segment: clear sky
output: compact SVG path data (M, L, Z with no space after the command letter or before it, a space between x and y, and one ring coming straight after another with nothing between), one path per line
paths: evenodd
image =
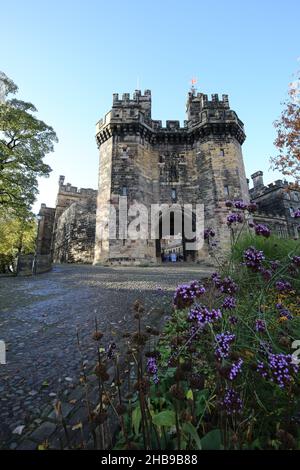
M300 0L250 0L243 2L239 0L193 0L189 1L163 0L59 0L13 0L1 3L0 52L0 68L19 85L19 98L35 103L39 118L52 125L58 134L59 140L54 153L46 157L53 170L49 179L40 180L40 194L34 210L43 202L50 206L54 206L59 174L66 175L66 181L80 187L97 187L98 153L94 138L95 124L112 106L112 93L133 92L138 86L143 90L149 88L152 92L152 114L154 119L185 119L185 105L191 77L198 77L197 90L206 93L229 94L230 104L245 124L247 138L243 148L247 176L260 168L264 171L266 184L281 176L269 170L269 157L275 153L273 142L275 134L272 123L280 114L289 83L300 64L297 60L300 55Z

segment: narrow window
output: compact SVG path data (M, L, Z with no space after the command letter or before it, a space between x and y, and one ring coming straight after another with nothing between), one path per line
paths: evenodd
M229 186L228 185L224 185L224 194L225 196L229 196Z
M172 188L171 195L172 200L175 201L176 201L177 197L177 192L175 188Z
M294 214L294 210L293 207L291 207L289 208L290 216L294 217L293 216Z
M218 155L222 156L225 156L225 151L222 147L220 150L220 154Z
M126 186L123 186L122 189L122 196L127 196L128 194L128 190Z

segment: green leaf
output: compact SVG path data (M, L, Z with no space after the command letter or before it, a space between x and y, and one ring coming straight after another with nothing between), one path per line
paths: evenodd
M201 440L201 445L203 450L220 450L221 444L221 433L219 429L215 429L206 434Z
M185 433L189 434L194 441L198 450L201 450L202 448L201 441L199 436L197 430L193 424L189 422L185 422L187 423L184 423L183 428L182 428Z
M175 425L175 412L171 410L166 410L157 414L152 417L152 422L157 426L161 426L170 427Z
M186 394L186 398L189 400L193 400L193 393L192 389L189 389Z
M134 430L135 435L138 435L139 433L139 429L141 421L141 410L140 406L138 406L133 410L132 417L132 423Z

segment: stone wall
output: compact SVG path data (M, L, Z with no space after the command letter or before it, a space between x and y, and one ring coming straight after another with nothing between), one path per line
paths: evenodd
M288 236L292 238L299 238L298 225L299 227L298 219L295 219L293 215L296 210L300 209L300 189L292 185L286 181L278 180L266 186L263 184L263 174L260 170L252 175L253 184L253 188L250 189L250 194L251 200L257 203L259 213L264 213L266 222L272 225L272 216L283 218L285 220L288 232ZM268 222L265 214L269 214L270 219Z
M93 198L84 202L75 202L66 209L59 218L57 222L55 241L53 253L53 261L60 263L92 263L94 257L95 235L96 213L96 205Z
M19 255L17 262L17 275L22 276L32 275L35 274L39 274L50 271L52 266L51 261L51 255L43 255L39 254L36 256L33 254L29 254L27 255Z

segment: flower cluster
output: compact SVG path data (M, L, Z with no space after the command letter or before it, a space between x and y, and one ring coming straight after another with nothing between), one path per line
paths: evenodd
M271 235L271 231L270 230L266 225L262 224L256 224L255 227L255 231L256 235L260 235L266 238L267 238Z
M258 332L265 332L266 330L266 325L265 321L261 319L257 319L255 323L255 330Z
M234 201L234 204L235 208L242 210L246 210L248 208L248 204L241 200L237 200L239 201Z
M204 239L207 240L211 237L214 237L215 236L215 232L212 228L208 228L204 230Z
M238 318L236 316L232 315L231 315L228 320L229 320L230 324L234 325L238 323Z
M189 311L189 320L196 320L200 325L204 325L208 323L212 323L216 321L222 317L222 313L221 313L220 309L212 309L211 311L206 308L207 307L197 305Z
M242 399L241 399L239 393L232 389L226 389L224 397L221 403L222 406L228 415L239 413L242 411L243 405Z
M218 360L228 357L230 349L230 345L235 339L235 335L229 332L225 332L223 333L217 334L215 338L216 339L215 354Z
M255 272L260 271L262 264L262 262L265 258L263 251L258 250L251 246L243 252L243 257L245 261L245 265L251 269Z
M287 281L283 280L277 280L275 284L276 289L280 292L289 292L292 288L291 284Z
M293 359L292 355L288 354L274 354L272 353L268 355L268 361L266 365L263 361L258 361L257 367L257 371L261 374L262 377L275 383L281 388L283 388L291 382L293 375L297 373L299 369L298 365L293 363Z
M231 381L235 379L239 372L241 372L243 361L240 357L237 362L233 363L229 372L229 380L231 380Z
M230 226L234 223L241 223L243 222L243 218L241 214L239 213L232 213L227 216L227 225Z
M273 271L276 271L280 265L280 261L276 260L274 260L270 262L270 266Z
M177 308L182 309L191 306L196 298L200 297L200 296L206 292L205 288L196 281L192 281L189 285L185 284L179 285L176 289L174 296L174 304Z
M106 353L108 358L110 359L114 356L114 352L116 348L116 344L113 342L111 342L111 344L110 342L106 348Z
M299 209L295 211L294 214L294 218L300 218L300 209Z
M154 357L150 357L147 361L147 372L154 377L152 377L154 382L154 383L158 383L159 380L157 375L158 371L158 367L157 365L156 358Z
M264 279L267 281L271 279L273 275L273 271L270 269L266 269L263 267L261 267L260 271Z
M221 276L217 273L213 273L211 277L212 280L216 287L223 293L229 294L233 294L237 292L238 288L237 284L233 281L231 277L226 277L222 280Z
M276 307L279 311L280 317L282 319L286 319L290 320L293 319L293 316L289 310L282 305L284 304L278 303L277 302Z
M299 267L300 267L300 256L295 255L292 259L293 264Z
M235 297L229 296L227 298L226 296L223 302L222 307L222 308L231 310L232 309L236 308L236 301Z

